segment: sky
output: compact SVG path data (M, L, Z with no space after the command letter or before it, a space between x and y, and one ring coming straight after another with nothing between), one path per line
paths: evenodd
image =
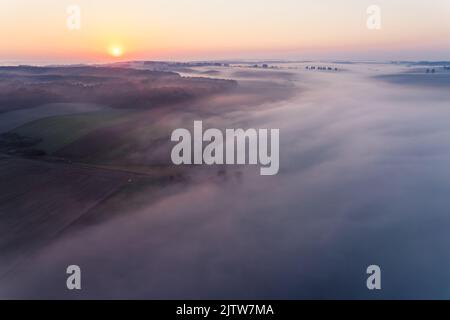
M180 60L235 59L344 59L370 60L450 60L450 0L347 0L343 1L327 0L131 0L124 1L109 0L0 0L0 63L16 62L59 63L98 62L120 60ZM381 10L381 30L370 30L367 26L367 7L376 4ZM66 8L76 4L80 9L80 28L72 30L67 27L67 21L70 16Z

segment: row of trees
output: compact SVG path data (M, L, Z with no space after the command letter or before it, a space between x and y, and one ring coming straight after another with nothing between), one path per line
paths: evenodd
M334 71L338 71L338 68L327 67L323 66L317 66L319 67L313 66L306 66L306 69L309 70L317 70L315 69L319 70Z

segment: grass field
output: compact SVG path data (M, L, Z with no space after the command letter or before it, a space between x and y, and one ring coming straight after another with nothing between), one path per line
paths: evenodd
M114 124L127 119L130 113L125 111L115 110L108 110L104 111L93 112L71 115L55 116L37 120L25 124L11 131L23 136L41 139L42 141L35 147L45 151L50 154L56 151L64 146L73 142L85 135L99 128Z
M30 122L50 117L76 114L108 110L109 108L104 105L89 103L50 103L32 107L32 104L29 108L9 111L0 113L0 133L4 133L15 129Z

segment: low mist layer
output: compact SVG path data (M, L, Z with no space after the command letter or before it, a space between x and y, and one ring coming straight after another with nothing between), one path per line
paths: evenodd
M214 77L235 75L239 85L238 91L214 95L201 103L187 104L181 109L163 109L154 114L159 120L158 141L154 141L144 122L151 122L150 116L129 122L118 122L87 134L57 150L55 155L84 162L137 169L141 165L168 165L169 131L181 126L189 126L196 118L215 128L280 128L280 174L272 177L260 177L256 167L184 167L177 173L169 172L162 184L152 184L153 180L133 186L97 205L95 211L71 226L70 230L37 250L0 281L0 296L28 298L193 298L226 299L368 298L448 298L450 258L447 244L450 240L449 232L450 153L448 146L450 139L450 93L447 74L426 75L441 85L422 84L404 65L364 64L334 65L331 72L306 69L307 64L282 64L275 70L257 70L224 66L215 68ZM81 292L70 292L65 289L65 268L71 264L81 265L84 285ZM369 292L365 286L366 268L372 264L380 265L383 273L383 290L378 293ZM134 129L123 144L126 151L118 155L115 145L129 129ZM278 95L279 99L261 101L261 97ZM103 150L94 137L109 143ZM162 172L162 168L151 167L145 173ZM195 67L198 74L208 67Z

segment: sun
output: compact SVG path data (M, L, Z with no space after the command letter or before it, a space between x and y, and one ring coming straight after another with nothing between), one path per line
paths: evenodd
M114 57L121 57L123 55L123 51L122 47L118 46L112 46L109 51L110 55L112 55Z

